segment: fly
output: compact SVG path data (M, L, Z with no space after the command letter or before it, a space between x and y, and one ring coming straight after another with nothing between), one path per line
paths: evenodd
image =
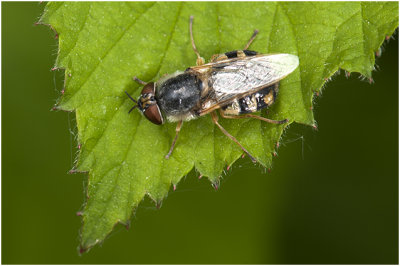
M243 50L237 50L212 56L210 62L206 64L196 48L192 32L193 16L191 16L189 26L192 47L197 56L196 66L190 67L183 71L178 71L171 75L166 76L155 82L145 82L135 77L133 79L144 86L137 101L126 92L129 98L136 103L129 111L138 108L148 120L155 124L160 125L166 122L177 122L176 133L169 151L165 158L168 159L172 153L184 120L188 121L210 113L212 120L224 134L232 140L256 163L256 160L238 140L224 129L218 122L217 110L222 118L233 119L252 118L275 124L285 124L288 119L274 120L252 114L271 105L275 102L279 89L279 81L286 77L298 67L299 61L297 56L289 54L261 54L247 49L256 37L258 32L256 29Z

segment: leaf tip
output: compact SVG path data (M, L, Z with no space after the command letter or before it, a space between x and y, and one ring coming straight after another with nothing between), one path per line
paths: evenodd
M127 221L125 225L126 230L129 230L131 226L131 225L130 221Z
M216 182L211 183L212 187L217 191L218 191L220 187L220 183L219 180L214 181Z
M374 82L374 81L371 76L368 80L369 84L373 84Z
M68 174L74 174L78 172L78 170L76 169L70 169L72 170L68 171Z
M78 249L79 254L80 256L87 252L88 250L88 248L86 248L81 245L80 245Z
M375 53L376 58L377 57L380 57L382 54L382 50L383 49L379 48L378 49Z
M55 39L58 39L59 35L58 33L53 26L43 21L44 16L45 14L39 19L40 20L36 22L35 21L34 26L41 25L43 25L48 27L53 31L55 35Z

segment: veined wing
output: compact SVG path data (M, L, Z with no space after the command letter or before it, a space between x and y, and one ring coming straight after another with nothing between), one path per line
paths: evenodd
M200 115L204 115L229 103L235 98L240 98L254 93L261 89L280 81L292 72L298 67L299 61L297 56L288 54L272 54L270 55L259 55L237 59L230 59L191 68L191 70L201 73L208 73L209 84L212 84L213 93L211 97L204 102L201 110Z

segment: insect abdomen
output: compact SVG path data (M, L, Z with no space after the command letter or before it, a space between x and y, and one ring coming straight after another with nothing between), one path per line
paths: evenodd
M249 56L253 56L258 54L257 52L249 50L235 50L233 51L227 52L223 54L214 55L211 60L211 62L215 62L228 59L235 58L243 58Z
M232 58L243 57L241 58L248 56L252 56L257 55L257 52L249 50L235 50L233 51L227 52L224 54L228 57L226 58Z
M268 107L275 102L277 95L279 87L279 83L276 83L263 89L253 94L246 96L242 98L236 99L226 106L222 107L222 111L227 115L237 115L251 113L256 112L264 108Z

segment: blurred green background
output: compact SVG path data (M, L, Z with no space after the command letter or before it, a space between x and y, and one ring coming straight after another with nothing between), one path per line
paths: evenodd
M219 191L215 191L206 179L199 180L193 171L179 184L176 192L171 192L159 211L149 199L141 204L128 231L119 225L101 247L95 247L87 254L78 257L80 218L75 215L83 203L85 174L66 174L72 167L77 150L75 139L76 129L74 113L50 111L63 86L63 71L50 72L57 54L57 42L52 31L44 26L34 26L46 3L3 3L2 8L2 264L78 264L94 263L103 264L192 263L269 264L358 264L398 264L398 34L383 46L383 56L377 59L378 70L373 75L375 82L372 86L353 73L350 79L345 79L343 72L326 85L321 97L315 101L315 115L318 125L317 131L303 125L293 125L286 131L271 173L252 165L248 159L240 160L225 176Z

